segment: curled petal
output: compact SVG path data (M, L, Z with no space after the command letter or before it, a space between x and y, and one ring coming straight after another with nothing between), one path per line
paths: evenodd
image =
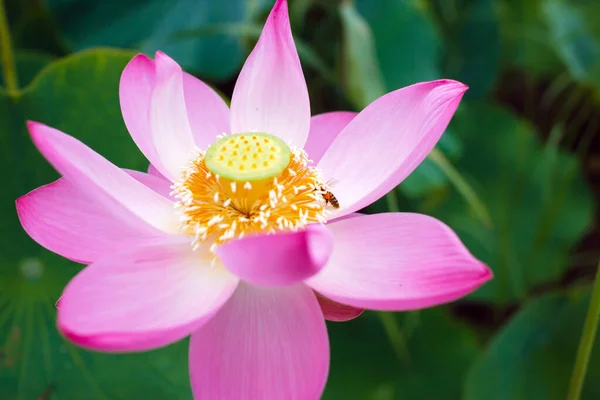
M229 132L229 110L226 104L216 92L203 82L181 70L175 62L162 53L157 53L157 62L141 54L133 58L125 68L121 77L119 91L122 114L127 127L132 137L147 159L166 175L170 176L161 158L165 150L157 144L151 130L150 115L151 103L159 103L158 99L153 99L153 92L159 83L157 69L160 61L163 78L160 93L168 95L161 99L167 101L169 96L174 100L165 110L157 110L160 116L153 115L154 120L169 118L163 113L170 112L178 118L185 114L185 118L176 121L170 126L183 125L184 131L174 133L189 135L189 128L196 146L205 149L220 133ZM164 79L164 75L173 75L171 83ZM180 165L172 170L183 167L185 160L181 160ZM168 145L181 147L181 142ZM168 136L170 128L164 132L158 132ZM185 136L185 142L189 142L189 138ZM187 148L188 153L194 148ZM174 142L176 137L170 137ZM157 150L162 150L161 155Z
M302 148L308 137L310 120L310 106L308 92L290 28L287 3L285 0L277 0L267 20L256 46L246 61L236 83L231 102L231 127L233 133L254 131L265 132L279 136L294 146Z
M339 303L336 302L320 294L315 292L318 301L324 316L326 320L337 322L343 322L351 320L361 315L364 310L361 308L357 308Z
M192 152L195 146L186 108L183 85L183 72L178 64L163 53L157 51L155 64L156 64L155 80L151 95L149 113L150 123L150 133L161 163L156 167L165 167L161 172L172 180L178 180L187 161L192 157Z
M330 233L320 225L309 225L306 230L298 232L271 234L250 236L222 245L217 251L220 260L226 268L240 278L254 284L272 286L294 284L316 274L325 264L331 252L332 242Z
M146 157L149 160L154 163L161 163L150 133L148 114L151 96L155 80L155 68L154 61L141 53L132 59L125 68L121 76L119 89L120 105L124 121L130 134L138 147Z
M58 309L58 327L65 336L82 347L103 351L141 351L160 347L181 339L196 330L212 316L231 295L237 285L237 279L222 268L211 268L206 248L202 258L198 252L192 252L188 239L181 241L162 241L108 256L85 268L70 281L62 295Z
M304 148L311 160L316 164L318 163L326 151L337 136L357 114L356 112L338 111L336 112L330 112L316 115L311 118L309 136Z
M28 127L35 145L45 157L64 178L72 184L76 186L103 207L115 209L115 203L157 229L165 232L174 233L178 232L178 218L173 209L172 201L157 193L140 182L124 171L117 167L85 145L76 139L57 130L36 122L28 122Z
M436 219L424 215L407 213L386 213L345 219L327 225L334 236L334 249L326 266L315 276L305 282L321 294L339 303L368 309L400 311L430 307L455 300L473 291L492 277L491 270L471 255L451 229Z
M167 234L154 228L116 202L100 203L88 195L80 188L63 177L54 182L41 187L19 198L16 203L17 212L24 229L34 240L47 249L77 262L88 264L107 254L138 246L148 241ZM158 178L136 171L126 171L143 184L168 197L169 183Z
M320 399L327 377L329 362L329 347L325 323L314 293L303 284L283 288L269 287L256 287L241 283L233 296L213 318L192 336L190 343L189 365L192 389L195 398L209 400L228 400L251 399L274 400L297 400Z
M464 84L450 80L439 80L412 85L387 94L374 101L361 112L339 133L318 164L323 171L325 177L333 181L332 189L342 207L333 216L346 214L360 209L374 202L395 187L415 169L433 148L446 128L467 88Z
M162 176L154 175L133 170L125 170L127 173L146 186L165 197L174 201L171 195L172 190L171 187L171 182L167 180Z
M197 147L204 150L217 139L217 135L230 132L230 111L228 105L218 93L205 83L191 75L184 73L183 77L183 81L185 100L189 122L193 133L195 143Z
M147 171L148 174L154 176L159 177L163 179L168 180L165 176L160 173L160 172L154 165L150 164L149 165Z

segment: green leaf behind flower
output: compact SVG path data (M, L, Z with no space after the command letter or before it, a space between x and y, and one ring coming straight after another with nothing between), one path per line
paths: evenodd
M480 355L469 372L465 388L465 400L561 400L566 398L570 375L574 362L581 330L589 302L589 290L576 289L568 293L554 293L545 295L529 303L497 334L488 346L487 350ZM600 378L600 346L595 345L592 353L581 400L594 400L600 398L600 388L596 383ZM596 345L600 337L598 333L596 340Z
M215 24L239 23L250 21L257 12L264 9L265 2L257 0L252 1L236 0L221 1L205 0L151 0L142 2L93 0L83 2L76 0L47 0L49 5L70 45L75 51L97 46L110 46L133 49L149 54L159 50L164 51L179 62L184 69L214 79L226 79L231 77L241 65L244 60L246 52L242 37L219 33L199 36L185 40L172 40L179 31L207 28Z
M432 310L426 310L418 313L388 314L396 322L402 335L399 339L404 341L405 352L401 358L389 347L385 333L378 323L376 313L368 312L356 319L345 323L330 323L328 327L331 341L331 364L329 381L323 399L328 400L364 399L369 400L422 399L461 400L462 384L469 366L479 352L479 345L475 336L466 325L453 320L442 308Z

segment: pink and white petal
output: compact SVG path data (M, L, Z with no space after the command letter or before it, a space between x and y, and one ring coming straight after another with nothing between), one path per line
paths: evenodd
M441 222L429 216L409 213L384 213L347 219L327 225L334 236L334 249L326 266L315 276L305 282L319 293L339 303L368 309L402 311L433 306L452 301L468 294L493 277L489 268L472 256L451 229Z
M63 177L54 182L38 188L16 200L17 213L24 229L36 242L49 250L74 261L86 264L91 263L108 254L139 246L149 241L167 234L151 226L115 201L108 207L88 195L80 188ZM127 172L141 182L159 192L164 192L164 188L155 181L159 179L136 171Z
M364 310L361 308L357 308L339 303L336 302L316 292L315 293L318 301L324 316L326 320L337 322L343 322L351 320L361 315Z
M126 66L121 76L119 88L119 95L121 110L125 124L130 134L138 147L150 162L156 164L160 164L160 160L150 133L150 128L148 114L150 107L150 101L152 92L155 82L155 65L153 60L142 54L138 54Z
M212 317L234 292L238 280L224 269L211 267L207 248L202 248L193 253L188 240L157 241L159 242L107 256L85 268L70 281L62 295L58 312L58 328L65 336L82 347L106 352L137 351L148 350L164 346L181 339L193 332Z
M160 173L160 172L154 165L150 164L149 165L147 171L148 174L151 175L167 180L168 180L165 176Z
M50 164L72 184L78 187L98 203L107 208L114 208L115 202L153 227L164 232L175 233L179 231L177 214L173 212L173 202L149 188L98 154L78 140L55 129L42 124L29 121L28 127L34 143Z
M354 112L338 111L336 112L330 112L316 115L311 118L309 136L304 148L311 160L316 164L318 163L336 137L348 124L358 114Z
M217 135L230 132L230 111L228 106L218 93L205 83L191 75L184 73L183 78L184 93L188 119L191 129L193 133L196 146L201 149L206 150L208 146L217 140Z
M288 14L288 8L286 0L277 0L267 20L257 44L245 63L236 83L231 102L231 127L233 133L254 131L265 132L279 136L291 145L302 148L308 137L310 122L310 106L308 92L299 59L292 36Z
M192 156L195 145L193 136L188 118L184 94L183 77L183 72L178 64L162 52L157 52L155 58L155 83L151 95L149 115L150 121L150 132L161 163L157 166L161 173L173 181L179 179L183 168Z
M379 199L406 178L422 161L434 147L447 126L467 88L464 84L450 80L438 80L412 85L387 94L374 101L355 117L335 139L323 156L318 165L323 171L325 177L334 181L333 190L342 207L333 216L346 214L360 209Z
M126 172L133 177L138 181L142 183L149 188L174 202L175 200L171 195L172 190L171 187L171 182L162 177L138 171L125 169Z
M191 337L189 363L192 390L195 398L206 400L233 400L250 399L273 400L303 400L320 398L327 378L329 363L329 346L325 322L314 293L303 284L282 288L253 286L241 283L231 298L212 319Z
M160 170L165 170L157 151L157 146L150 131L150 113L153 91L158 82L155 61L140 53L129 62L122 74L119 91L122 114L126 125L132 137L145 156ZM177 104L181 105L183 97L187 116L181 123L189 119L189 124L196 146L205 149L215 138L218 134L229 131L229 109L223 99L210 87L198 79L184 72L175 71L175 75L181 75L183 89L176 89ZM172 62L166 62L172 66L174 62L160 52L157 58L166 58ZM167 70L172 69L181 70L177 67L171 69L167 66Z
M304 231L250 236L224 244L217 249L217 253L222 264L231 272L241 279L254 284L270 286L289 285L300 282L316 274L326 263L332 250L332 237L326 228L318 224L309 225Z

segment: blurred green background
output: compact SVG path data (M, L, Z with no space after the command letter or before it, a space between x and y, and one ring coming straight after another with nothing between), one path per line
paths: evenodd
M472 252L494 270L495 279L470 296L451 305L407 313L389 314L369 312L349 323L329 323L332 354L330 378L323 399L564 400L600 251L600 232L595 214L600 180L600 0L289 0L292 25L311 97L312 114L341 109L358 110L383 93L423 80L457 78L471 87L436 150L404 183L365 211L373 213L389 210L415 211L433 215L454 228ZM77 137L121 167L145 170L148 164L127 134L118 106L118 80L123 67L136 52L165 51L189 71L230 97L238 71L257 38L274 0L4 0L18 81L17 87L2 80L0 91L0 222L0 399L190 399L186 341L157 351L130 355L107 355L83 351L67 343L56 333L54 304L65 284L81 267L43 250L25 235L13 208L15 198L58 177L30 143L24 124L26 118L44 122ZM593 353L582 399L600 400L600 344Z

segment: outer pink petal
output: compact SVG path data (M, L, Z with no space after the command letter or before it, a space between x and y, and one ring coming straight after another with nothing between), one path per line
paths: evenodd
M351 320L361 315L364 309L361 308L357 308L339 303L336 302L316 292L315 292L318 301L324 316L326 320L337 322L343 322Z
M241 283L233 296L209 322L191 336L189 361L192 390L195 398L206 400L306 400L319 399L327 379L329 360L329 346L324 319L313 292L304 285L281 288L256 287Z
M294 284L314 275L325 265L332 249L332 237L325 227L318 225L309 225L306 230L298 232L261 235L251 236L230 242L220 247L217 251L220 260L226 268L240 278L253 284L273 286Z
M140 247L118 254L112 254L83 269L67 286L61 297L58 313L58 326L62 333L80 346L102 351L138 351L161 347L184 337L197 329L211 317L232 294L237 284L237 279L222 268L212 268L208 259L207 248L192 253L189 241L165 242Z
M172 183L161 176L153 175L133 170L125 170L127 173L146 186L165 197L169 199L174 200L171 195L172 190L171 187Z
M62 178L54 182L41 187L19 198L16 203L17 213L26 232L37 242L44 247L71 260L87 264L95 261L105 255L138 246L154 238L166 235L165 233L154 228L116 202L110 205L99 203L92 197L86 195L85 191ZM164 191L162 180L136 171L127 171L136 179L155 190Z
M69 181L105 207L113 207L116 202L132 213L157 229L167 232L178 232L178 218L173 209L173 202L144 185L76 139L57 130L39 123L28 122L28 127L35 145L56 170L60 173Z
M446 128L462 97L467 88L464 84L449 79L416 84L390 93L374 101L353 119L336 138L326 152L318 165L323 171L325 177L333 181L333 191L340 203L341 208L335 215L341 215L361 209L378 199L395 187L415 169L433 148Z
M184 73L183 80L185 100L189 122L193 133L196 146L204 150L215 141L217 135L230 132L230 111L228 106L221 96L205 83L191 75Z
M155 164L159 164L160 160L151 136L148 116L152 91L155 80L155 68L154 61L149 58L145 55L139 54L132 59L125 68L121 76L119 90L120 104L123 118L128 130L136 144L149 161Z
M309 136L304 148L312 161L317 164L336 137L357 114L354 112L340 111L338 112L330 112L316 115L311 118Z
M246 132L255 131L271 133L284 139L294 146L303 147L308 137L310 121L310 108L308 92L290 28L287 1L277 0L267 20L262 33L256 46L248 58L238 78L231 101L231 122L232 132Z
M186 109L183 85L183 72L178 64L164 53L157 52L155 62L156 66L155 81L151 96L149 114L151 136L161 162L156 167L166 176L173 180L179 179L183 169L192 156L195 145Z
M149 164L147 172L150 176L151 175L167 180L168 180L165 176L160 173L160 172L154 165L150 164Z
M155 62L146 56L141 54L131 60L122 74L120 85L120 100L123 116L128 129L137 145L149 160L164 170L157 152L157 148L150 133L150 121L149 114L152 92L156 83ZM225 132L229 132L229 110L226 104L217 93L201 81L191 75L183 73L183 94L187 115L196 146L204 148L213 141L216 135Z
M401 311L427 307L453 301L473 291L492 277L491 271L471 255L451 229L436 219L424 215L407 213L386 213L345 219L328 225L334 236L334 249L327 265L315 276L307 281L308 285L326 297L343 304L371 309Z

